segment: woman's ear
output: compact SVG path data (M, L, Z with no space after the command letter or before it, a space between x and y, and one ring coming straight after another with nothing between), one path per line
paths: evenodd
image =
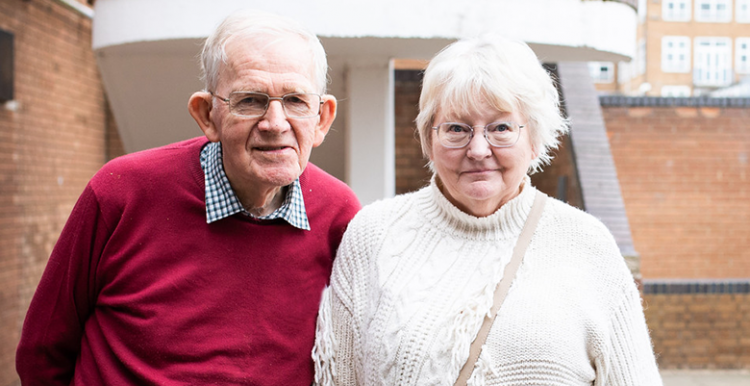
M195 92L190 98L188 104L188 109L190 114L198 124L205 136L212 142L218 142L220 138L219 132L211 119L211 113L213 105L212 100L212 95L207 92Z

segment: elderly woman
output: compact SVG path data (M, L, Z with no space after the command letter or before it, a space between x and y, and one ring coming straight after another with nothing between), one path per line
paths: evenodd
M490 35L454 43L435 56L425 73L417 123L423 150L434 173L430 185L418 191L371 204L361 211L349 225L335 261L330 287L325 291L319 315L314 356L317 382L323 385L453 385L468 360L471 345L487 318L489 331L476 364L467 365L470 385L661 385L637 289L611 234L601 222L583 212L537 192L528 176L550 160L549 151L557 146L557 139L568 127L559 110L558 94L550 78L530 49L523 43ZM525 225L533 230L524 232L531 240L514 277L510 263ZM512 285L493 322L496 289L504 283ZM537 224L526 224L533 207L541 214Z

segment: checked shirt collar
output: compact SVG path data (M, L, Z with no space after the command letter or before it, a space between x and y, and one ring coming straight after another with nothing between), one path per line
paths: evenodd
M290 185L284 201L281 206L269 215L258 217L254 216L244 209L236 195L233 191L223 168L221 142L211 142L204 147L200 155L200 161L205 177L205 186L207 223L211 223L233 215L239 213L263 220L271 220L280 218L297 228L305 230L310 230L299 180L299 177Z

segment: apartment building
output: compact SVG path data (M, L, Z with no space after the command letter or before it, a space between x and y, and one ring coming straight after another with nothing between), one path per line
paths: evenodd
M750 0L639 0L638 9L637 48L635 58L629 62L589 62L590 70L600 92L606 94L617 94L674 97L701 96L705 95L730 97L750 95Z

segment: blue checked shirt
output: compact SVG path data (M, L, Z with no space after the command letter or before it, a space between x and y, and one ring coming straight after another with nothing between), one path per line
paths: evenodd
M207 223L211 223L233 215L239 213L262 220L283 219L296 228L310 230L301 189L299 177L288 187L285 199L281 206L268 216L256 217L246 211L233 191L223 168L221 142L212 142L205 146L200 155L200 163L205 175L206 197L206 207Z

